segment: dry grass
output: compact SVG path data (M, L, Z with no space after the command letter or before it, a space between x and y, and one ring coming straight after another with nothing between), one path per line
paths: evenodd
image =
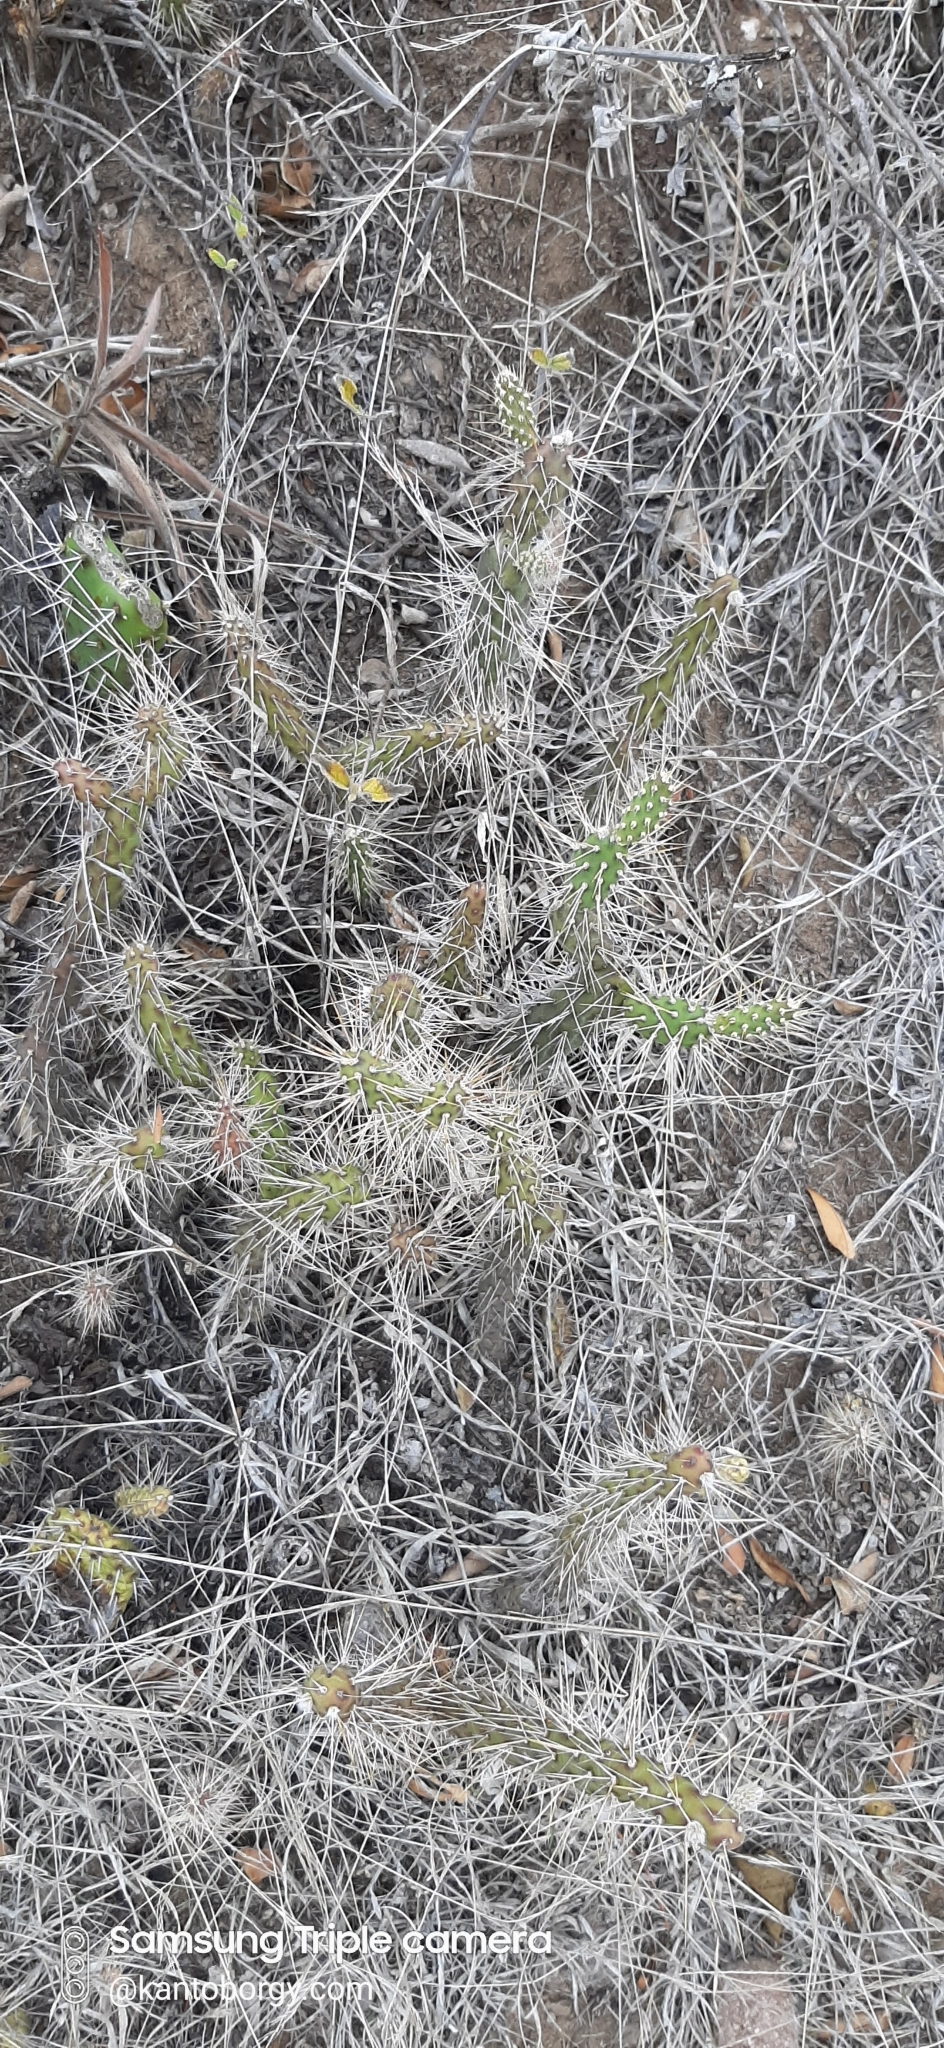
M778 1953L810 2042L858 2036L926 2048L940 2037L942 1399L928 1383L942 1315L941 421L940 70L933 10L725 11L417 7L252 8L239 19L69 5L13 14L6 169L33 197L7 204L0 377L4 703L10 734L2 826L7 1380L0 1384L4 1741L0 1763L0 2041L359 2043L711 2043L731 1967ZM169 612L168 642L86 675L64 649L60 533L90 506ZM746 1861L599 1789L608 1746L736 1809ZM66 1502L110 1523L136 1592L121 1614L92 1565L56 1575L35 1537ZM717 578L739 586L659 726L633 724L638 691ZM147 443L97 404L160 282L164 313L131 368L148 390ZM307 1675L341 1665L384 1711L313 1715ZM390 1939L365 1955L304 1954L304 1928L360 1929ZM95 367L97 227L113 252L112 340ZM89 1995L65 2003L60 1944L76 1928L89 1938ZM439 1953L441 1930L518 1930L518 1951ZM842 1261L819 1232L807 1188L834 1203L857 1248ZM649 1485L693 1443L716 1465L697 1487ZM237 1932L243 1957L189 1954L180 1938ZM763 1899L747 1880L766 1856L796 1879ZM121 1928L166 1936L163 1955L122 1953Z

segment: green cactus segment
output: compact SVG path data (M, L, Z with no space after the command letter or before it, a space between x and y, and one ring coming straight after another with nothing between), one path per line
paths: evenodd
M627 1756L616 1743L583 1731L567 1730L475 1689L446 1681L430 1685L421 1674L415 1688L407 1678L361 1691L345 1666L329 1671L323 1666L311 1672L304 1688L312 1711L321 1719L333 1712L344 1722L353 1714L382 1725L387 1719L433 1725L479 1752L501 1751L510 1767L544 1781L565 1778L591 1798L612 1798L677 1829L695 1821L702 1829L708 1851L738 1847L743 1838L735 1810L721 1796L702 1793L688 1777L663 1773L645 1758Z
M700 659L708 653L717 638L721 621L730 598L738 589L737 578L725 576L717 579L696 603L690 616L677 631L662 659L640 684L633 731L641 727L656 730L662 725L678 689L691 678ZM617 760L624 760L632 744L633 732L629 732L617 748Z
M436 958L436 976L442 987L451 992L459 991L472 985L475 947L483 925L487 891L482 884L472 883L462 891L445 940Z
M618 1535L624 1523L629 1531L640 1509L674 1495L689 1497L703 1493L703 1479L714 1471L711 1459L699 1446L689 1445L676 1452L643 1459L588 1482L572 1502L558 1526L554 1541L565 1569L579 1580L599 1546Z
M700 1039L711 1035L712 1025L705 1011L699 1005L691 1005L683 998L639 996L625 983L614 977L611 983L614 1001L614 1014L623 1021L631 1024L639 1035L662 1048L676 1039L684 1050L690 1050Z
M596 955L587 960L584 981L556 990L529 1007L524 1016L524 1037L531 1057L538 1066L546 1064L559 1049L579 1049L595 1027L624 1023L661 1049L674 1042L687 1052L703 1039L755 1038L794 1020L796 1012L781 1000L757 1002L713 1014L682 997L639 993Z
M484 551L475 567L480 588L473 599L470 623L470 651L480 683L490 692L517 659L522 625L534 601L538 581L539 543L562 512L572 485L572 474L564 454L549 443L529 447L520 469L511 480L512 501L497 537Z
M653 778L645 784L610 833L597 832L589 835L575 856L569 886L570 897L580 909L588 913L604 903L618 882L630 850L657 829L673 804L673 794L668 784L660 778Z
M395 1118L404 1114L418 1118L434 1130L464 1115L466 1099L459 1083L438 1080L427 1089L420 1088L392 1066L365 1050L341 1060L340 1070L347 1093L358 1099L369 1113L384 1112Z
M498 737L498 727L494 722L470 717L446 723L431 721L385 734L381 732L370 740L355 743L353 747L339 747L338 759L347 772L353 785L361 787L371 778L391 776L441 754L448 758L468 753L475 748L486 749L494 747Z
M65 1504L49 1512L30 1547L31 1554L44 1556L51 1572L58 1578L78 1577L97 1604L122 1613L133 1596L138 1574L132 1556L133 1546L127 1537L118 1535L111 1525L80 1508Z
M254 1134L258 1136L261 1159L264 1171L286 1175L291 1155L290 1134L282 1100L275 1077L265 1064L256 1046L247 1043L241 1046L239 1052L240 1067L246 1078L246 1098L252 1118ZM267 1184L264 1180L259 1191L265 1199Z
M158 1108L155 1112L152 1126L140 1126L121 1148L120 1156L129 1160L133 1170L145 1174L150 1166L158 1164L167 1157L167 1149L162 1140L163 1124L162 1111Z
M496 1149L493 1184L493 1192L515 1237L528 1248L547 1242L557 1232L563 1220L563 1211L556 1206L549 1209L542 1204L539 1172L535 1164L520 1152L511 1135L504 1130L491 1133Z
M254 645L250 636L234 633L230 650L238 678L253 711L262 723L269 738L293 761L306 762L315 755L316 738L306 714L272 664Z
M78 760L60 760L56 769L62 787L70 789L76 801L98 812L102 821L88 849L86 869L88 904L94 918L111 913L121 902L141 847L145 817L180 781L186 760L182 746L174 740L165 708L154 706L144 708L136 722L144 755L143 772L127 790L117 792L108 779L90 772Z
M304 1225L331 1225L346 1213L364 1205L370 1197L362 1173L350 1164L336 1169L325 1169L303 1178L269 1178L259 1187L266 1220L277 1227Z
M159 598L130 571L121 552L108 535L89 520L78 520L65 541L63 550L66 573L63 585L65 643L70 665L95 694L129 688L132 670L127 656L162 647L167 637L167 621Z
M537 444L537 425L533 400L523 384L508 369L500 368L495 377L495 399L500 428L505 438L518 448L529 450Z
M407 1043L416 1043L419 1034L416 1028L423 1015L423 998L417 983L412 975L405 971L394 971L373 987L368 998L371 1020L379 1027L398 1032Z
M796 1012L783 1001L774 1000L766 1003L752 1003L715 1015L711 1021L711 1030L714 1036L741 1038L760 1035L794 1020Z
M168 1008L159 984L159 964L157 958L140 946L133 946L126 952L124 965L132 993L138 1026L143 1040L156 1065L173 1081L185 1088L200 1087L210 1079L210 1064L190 1026Z

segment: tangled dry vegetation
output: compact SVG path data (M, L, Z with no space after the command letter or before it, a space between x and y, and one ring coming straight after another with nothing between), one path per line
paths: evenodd
M944 907L941 663L941 77L936 6L703 8L373 0L214 8L186 0L10 0L0 298L3 1077L1 2042L484 2045L933 2042L941 2039L944 1330L940 1146Z

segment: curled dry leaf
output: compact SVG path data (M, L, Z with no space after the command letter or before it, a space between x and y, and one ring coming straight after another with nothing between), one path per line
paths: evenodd
M563 660L563 642L560 634L554 627L548 627L545 636L545 649L549 660L555 665L560 665Z
M854 1018L866 1014L866 1005L838 997L833 1000L832 1008L834 1012L843 1017Z
M238 1862L246 1878L254 1884L260 1884L275 1874L276 1866L275 1859L269 1849L256 1845L237 1848L235 1853Z
M255 208L258 216L280 220L289 218L312 211L313 201L306 194L288 186L280 178L276 165L266 163L261 170L261 190L255 194Z
M437 1780L430 1782L417 1774L409 1780L406 1789L418 1797L431 1803L465 1805L468 1801L468 1791L460 1785Z
M790 1588L799 1592L804 1601L809 1605L810 1597L790 1568L752 1536L749 1540L750 1553L755 1563L768 1579L778 1586Z
M723 1526L719 1525L718 1534L721 1551L721 1561L723 1569L728 1576L740 1575L746 1567L746 1552L744 1546L734 1534Z
M908 1729L898 1736L894 1744L886 1766L887 1775L894 1782L904 1782L910 1775L914 1768L917 1751L916 1737L913 1730Z
M29 1390L33 1383L32 1377L24 1374L19 1374L6 1381L0 1388L0 1401L2 1401Z
M944 1404L944 1347L939 1339L935 1339L931 1344L929 1390L932 1401Z
M843 1220L831 1202L808 1186L807 1191L814 1205L825 1236L832 1247L844 1258L853 1259L856 1255L854 1243Z
M311 260L297 273L292 283L291 290L293 296L307 295L314 297L321 291L336 266L336 258Z
M869 1585L876 1571L880 1555L876 1551L861 1558L839 1573L835 1574L828 1582L834 1590L841 1613L846 1616L866 1611L870 1598Z

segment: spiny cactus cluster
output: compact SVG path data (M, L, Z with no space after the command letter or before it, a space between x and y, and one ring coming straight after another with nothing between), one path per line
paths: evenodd
M465 581L445 591L455 619L455 658L438 716L395 731L331 731L259 625L227 597L221 634L229 707L243 705L260 739L301 781L302 800L322 843L328 892L351 913L325 1021L274 1044L226 967L188 968L171 932L188 914L184 886L173 879L175 851L214 806L224 769L216 733L197 696L178 685L162 602L126 566L113 539L88 519L76 520L65 542L61 625L77 708L74 748L48 765L47 798L57 786L72 809L62 820L72 871L13 1063L18 1067L22 1124L44 1142L103 1259L125 1231L166 1227L185 1189L205 1186L218 1232L216 1309L223 1318L265 1317L289 1271L315 1258L322 1270L372 1272L372 1286L393 1285L403 1231L420 1231L433 1249L423 1268L426 1297L504 1252L516 1270L562 1256L568 1213L544 1075L615 1039L679 1051L782 1031L794 1014L785 1000L736 987L723 1002L701 996L727 977L723 959L675 960L640 927L635 905L680 793L656 734L671 714L675 739L685 731L686 693L737 585L719 578L651 671L625 690L624 734L601 751L587 734L584 790L567 789L542 818L532 790L527 837L545 842L545 930L515 911L507 843L403 930L392 914L407 839L433 834L427 868L437 872L437 822L447 804L457 846L479 807L514 809L540 668L540 641L563 565L576 494L573 457L558 440L541 437L534 402L524 385L504 370L497 379L497 416L514 456L505 514ZM96 1051L107 1033L112 1057L109 1104L86 1102L79 1116L64 1109L64 1068Z

